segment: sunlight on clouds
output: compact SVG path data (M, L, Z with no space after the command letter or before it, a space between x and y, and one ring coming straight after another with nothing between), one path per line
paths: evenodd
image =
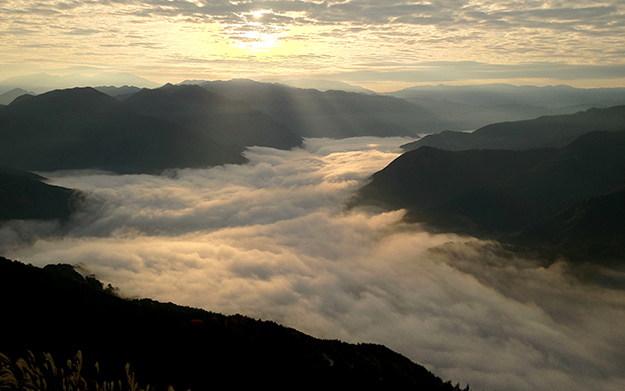
M421 77L420 69L409 65L419 62L468 61L507 65L560 62L571 65L622 65L625 51L622 20L625 15L625 5L618 1L489 2L477 0L425 2L392 1L388 2L233 1L216 4L197 0L164 2L153 0L134 2L76 2L58 3L44 0L40 2L14 1L0 8L0 31L4 45L0 46L0 58L7 72L37 68L60 68L79 65L134 72L166 82L177 73L182 78L200 78L210 69L221 78L285 75L326 75L364 71L375 72L375 80L407 81L405 76L397 76L400 71L411 73L411 82L500 79L507 81L519 76L500 77L494 72L487 78L443 72L433 78ZM538 73L535 77L540 80L554 77ZM405 68L389 67L390 62ZM90 39L76 38L88 34Z

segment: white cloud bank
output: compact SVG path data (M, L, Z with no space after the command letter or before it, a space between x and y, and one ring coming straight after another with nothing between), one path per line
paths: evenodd
M497 244L449 235L435 235L398 223L402 211L373 215L360 211L345 211L342 204L363 181L398 155L396 147L407 140L364 138L338 141L308 139L305 150L284 151L253 147L248 154L250 165L220 167L204 170L179 170L168 176L113 176L90 173L55 173L53 183L81 189L89 193L83 212L65 229L51 223L12 223L0 228L0 243L6 256L38 265L61 262L80 263L103 280L112 283L128 296L144 296L229 314L238 313L282 323L318 337L385 344L447 379L468 383L476 390L625 390L625 328L625 292L576 279L563 261L549 266L509 254Z

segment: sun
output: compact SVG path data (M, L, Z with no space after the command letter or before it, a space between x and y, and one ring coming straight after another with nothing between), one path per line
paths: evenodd
M262 52L267 51L276 47L279 45L279 38L280 34L276 33L263 33L259 31L248 31L239 35L238 41L234 44L239 48L254 52Z
M262 9L264 10L259 10L251 11L249 14L255 18L258 19L262 17L262 16L266 14L270 14L272 11Z
M241 24L234 25L229 33L232 41L232 45L240 49L250 52L265 52L280 46L280 39L286 35L288 30L284 27L262 22L263 16L274 13L270 10L262 9L243 13L238 16L245 22Z

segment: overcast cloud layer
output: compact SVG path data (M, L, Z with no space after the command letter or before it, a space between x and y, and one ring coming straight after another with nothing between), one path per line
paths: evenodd
M52 173L54 183L82 189L89 194L83 210L70 227L60 229L55 223L11 223L0 228L2 254L38 265L61 262L78 264L119 288L124 295L155 298L229 314L239 313L287 325L318 337L383 344L421 364L445 379L467 383L477 390L625 390L625 328L625 291L578 279L564 261L548 266L510 254L495 243L451 235L431 234L399 223L402 211L379 214L342 208L346 199L370 175L398 156L397 146L408 140L362 138L337 141L307 139L305 150L279 151L267 148L253 148L246 154L252 163L244 166L228 166L202 170L179 170L160 177L141 175L115 176L98 173ZM624 274L595 269L623 288Z
M30 70L130 71L160 82L177 82L179 78L288 77L314 75L375 86L383 81L408 83L438 81L487 80L587 80L625 78L625 4L621 0L495 1L467 0L414 1L398 0L337 0L323 1L301 0L230 1L226 0L121 0L95 1L1 0L0 5L0 80ZM502 74L493 69L477 78L468 73L443 71L436 62L467 62L499 66L510 72ZM515 67L543 64L548 69L531 76L514 73ZM563 66L573 69L563 74L552 71Z

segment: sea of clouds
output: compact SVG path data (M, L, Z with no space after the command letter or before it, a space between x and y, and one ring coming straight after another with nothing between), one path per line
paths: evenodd
M625 274L591 267L573 268L563 260L552 263L523 258L492 242L448 234L430 234L417 225L401 224L403 210L383 213L344 207L350 196L374 173L396 158L405 139L358 138L345 140L307 139L304 148L286 151L255 147L245 153L251 163L203 169L173 170L162 176L136 175L115 175L99 172L67 172L45 173L52 183L81 190L87 195L77 215L68 224L12 221L0 227L0 248L2 255L36 265L63 263L77 264L129 297L146 297L228 314L238 313L281 323L317 337L383 344L433 371L436 375L481 390L625 390ZM579 278L591 274L602 279Z

